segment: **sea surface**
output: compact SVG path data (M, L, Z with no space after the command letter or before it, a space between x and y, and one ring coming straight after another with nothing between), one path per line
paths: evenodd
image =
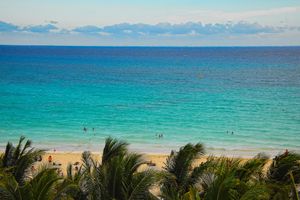
M131 150L148 153L169 153L171 149L176 149L189 142L201 142L206 146L208 154L243 156L251 156L259 152L264 152L273 155L286 149L300 152L300 47L207 47L191 48L169 47L68 47L46 46L0 46L0 150L3 150L7 141L16 142L21 134L34 141L33 146L58 151L80 151L84 150L101 151L105 138L111 136L124 139L131 143ZM159 133L164 136L159 138Z

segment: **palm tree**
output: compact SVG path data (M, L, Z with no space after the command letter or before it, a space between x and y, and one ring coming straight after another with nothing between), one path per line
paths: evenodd
M67 167L67 174L65 178L64 176L64 184L68 185L72 185L72 187L67 193L71 196L76 200L86 200L88 195L87 192L82 189L85 188L84 183L85 185L85 181L84 177L85 171L81 165L78 170L74 172L73 168L71 164L70 163Z
M300 155L295 153L286 152L276 157L275 157L269 169L268 174L268 178L270 181L279 183L283 184L290 183L290 178L289 173L293 172L294 179L296 184L300 183Z
M7 143L5 151L0 157L0 169L12 174L17 182L22 185L25 181L26 175L27 170L35 163L37 158L44 154L44 150L35 149L31 147L32 142L29 140L26 141L24 146L23 147L23 142L26 138L22 135L19 140L18 144L15 148L10 142Z
M110 199L126 200L145 199L151 199L156 198L151 194L150 190L157 180L157 175L155 171L148 169L144 171L137 171L141 166L146 163L142 158L142 155L128 152L128 143L111 138L107 138L105 142L105 146L103 150L102 162L98 162L92 159L91 154L86 151L83 155L83 167L85 171L84 179L85 181L83 191L87 191L90 199L101 199L105 200Z
M30 200L34 199L45 200L51 200L67 198L69 196L68 193L72 190L74 186L63 181L62 182L63 178L58 176L55 168L48 168L44 167L32 178L27 181L22 185L21 185L16 181L14 176L8 174L1 176L0 187L0 200Z
M204 148L202 144L198 143L194 145L192 144L188 144L183 147L177 152L172 151L170 155L167 159L164 169L167 171L162 182L161 189L161 197L166 200L171 199L169 200L183 199L185 194L194 191L193 187L197 183L198 179L203 172L208 166L207 163L202 164L192 170L192 165L196 159L204 154Z
M198 190L196 189L198 188L192 187L191 187L188 192L183 195L184 196L180 198L183 200L201 200L201 198Z
M300 184L300 155L295 153L287 152L286 152L282 154L277 156L273 159L272 163L267 173L267 181L270 192L272 196L272 199L290 199L291 194L292 194L292 198L295 199L299 198L297 192L296 184Z
M210 163L209 167L206 171L201 177L201 181L200 182L202 186L204 199L211 200L224 200L239 199L244 200L249 199L258 200L269 199L268 187L264 184L263 169L268 159L267 157L262 155L258 155L244 163L239 159L235 158L231 158L219 157L221 158L210 157L207 162Z
M299 200L297 188L300 183L300 155L287 152L274 158L266 174L265 167L268 159L265 155L259 154L246 162L236 158L215 157L209 156L206 162L194 167L195 160L204 154L203 144L188 144L180 148L178 152L172 151L165 164L163 172L158 172L151 169L140 170L142 165L146 164L141 154L128 152L128 143L116 139L106 138L101 161L94 160L90 152L83 152L82 157L83 164L74 172L72 165L67 166L67 177L60 177L54 168L43 167L31 177L27 171L34 163L37 157L42 155L44 151L31 148L31 141L27 141L23 144L25 138L21 137L16 148L11 143L7 144L5 151L0 157L0 200L25 200L30 199L51 200L64 199L87 200L118 200L159 199L150 192L155 185L160 187L160 197L165 200L293 200Z

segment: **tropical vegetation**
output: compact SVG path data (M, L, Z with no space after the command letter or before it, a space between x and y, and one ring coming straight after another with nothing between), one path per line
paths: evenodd
M196 160L204 156L206 151L201 143L193 144L187 144L176 151L172 151L168 157L162 170L151 167L147 167L147 163L141 154L133 153L128 150L128 142L107 137L102 154L102 159L97 159L89 152L83 152L81 165L75 169L71 164L67 167L65 176L60 175L58 166L37 164L38 160L46 151L32 148L31 141L21 137L16 147L9 141L0 158L0 200L30 200L34 199L45 200L73 199L78 200L137 200L141 199L152 200L158 199L169 200L299 200L300 172L300 154L287 151L270 160L265 154L259 154L253 158L246 161L238 158L219 157L209 156L204 163L197 164ZM33 172L31 167L39 165L38 169Z

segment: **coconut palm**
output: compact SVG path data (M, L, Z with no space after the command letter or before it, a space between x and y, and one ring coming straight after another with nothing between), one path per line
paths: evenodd
M269 169L268 174L268 179L273 182L281 183L282 184L286 184L290 183L290 177L289 173L292 172L294 177L295 182L296 184L300 183L300 155L295 153L287 152L284 153L275 157Z
M192 187L191 187L187 193L186 193L181 197L179 198L182 200L201 200L199 192L197 189L198 188Z
M299 198L297 193L297 189L296 185L300 183L300 155L298 154L286 151L285 153L279 155L274 158L270 167L267 174L267 180L271 195L273 199L283 199L283 200L292 198L295 199Z
M267 161L267 156L259 155L252 159L251 159L244 163L240 159L234 158L228 158L222 157L218 158L210 157L207 162L209 162L210 166L205 173L201 176L201 183L203 191L203 195L204 199L211 200L223 200L240 199L244 200L249 199L256 199L258 200L269 199L268 189L265 183L264 185L263 169Z
M23 184L26 177L26 173L29 168L35 163L37 158L44 154L44 150L35 149L31 147L32 142L29 140L27 140L23 147L23 143L25 139L25 137L21 136L18 143L16 147L13 146L12 143L8 142L6 146L5 152L0 157L0 169L12 174L15 178L15 179L19 184Z
M67 198L69 196L68 193L72 190L74 186L63 181L63 178L58 176L55 168L43 168L33 177L27 181L22 185L19 184L11 174L7 174L1 177L0 186L0 199L6 200L30 200L34 199L45 200L51 200Z
M142 158L142 155L128 152L128 143L111 138L107 138L105 142L105 146L103 150L102 162L97 162L93 160L90 153L86 152L83 154L83 158L85 173L85 187L83 190L87 191L90 199L106 199L104 200L113 199L124 200L147 199L151 199L156 198L151 194L150 190L157 180L157 176L155 171L149 169L142 171L137 171L141 166L146 163Z
M67 167L67 173L65 177L64 178L62 185L66 185L68 186L66 191L63 192L71 196L73 199L78 200L86 200L88 195L87 192L81 189L86 188L82 185L85 183L84 179L84 175L85 171L84 171L82 166L79 167L78 170L74 171L73 167L70 163Z
M194 145L192 144L188 144L181 148L178 152L172 151L165 164L164 168L167 172L164 177L161 187L161 197L166 200L171 199L169 200L183 199L185 194L189 192L194 191L193 186L197 183L198 179L203 172L207 167L207 163L202 164L192 170L192 165L196 159L204 154L204 148L202 144L198 143Z
M160 186L160 197L165 200L266 200L299 200L297 188L300 183L300 154L286 152L274 158L267 172L265 168L269 158L261 154L247 161L236 158L215 157L209 156L207 161L195 166L194 161L205 153L202 144L188 144L180 148L178 152L172 151L165 164L163 173L159 173L148 168L140 170L142 165L146 164L141 154L128 152L128 143L110 138L106 139L101 161L93 160L91 152L83 152L82 157L83 164L74 172L72 165L68 165L66 177L60 177L54 168L43 167L31 176L27 172L29 167L33 165L37 157L42 155L44 151L32 148L29 140L23 145L25 138L21 137L16 148L11 143L7 144L5 151L0 157L0 200L19 200L36 199L45 200L67 199L84 200L125 200L148 199L159 199L150 192L154 185Z

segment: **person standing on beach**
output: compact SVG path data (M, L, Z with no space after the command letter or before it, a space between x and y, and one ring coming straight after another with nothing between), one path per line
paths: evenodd
M53 156L49 155L48 160L49 163L53 162L52 161L52 157Z

